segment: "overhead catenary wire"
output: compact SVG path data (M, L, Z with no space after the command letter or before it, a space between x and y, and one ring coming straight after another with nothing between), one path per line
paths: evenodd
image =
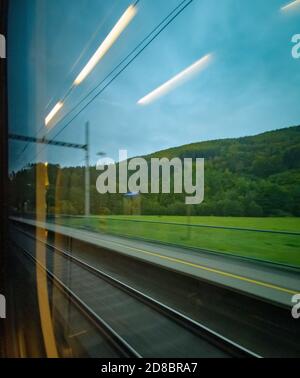
M136 14L137 5L141 0L136 0L133 4L129 6L122 16L115 25L111 31L103 41L97 50L93 55L88 62L76 77L72 84L68 88L65 93L56 104L48 114L45 119L45 123L37 130L36 135L37 137L44 130L44 126L48 127L51 121L61 109L68 98L76 88L89 74L98 63L99 60L107 53L111 46L118 38L124 29ZM29 145L29 143L27 143L17 158L17 162ZM52 99L49 104L54 101Z
M165 30L171 22L172 23L194 0L184 0L179 4L143 39L111 72L107 76L82 99L58 122L61 123L99 88L114 73L133 55L133 56L108 82L65 124L53 137L51 140L53 140L63 132L85 109L109 86L116 80L137 57ZM41 152L46 148L44 147L38 151L34 158L34 160L38 157Z

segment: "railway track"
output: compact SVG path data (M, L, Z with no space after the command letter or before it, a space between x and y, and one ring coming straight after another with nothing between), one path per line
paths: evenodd
M89 318L106 337L108 341L117 349L121 357L191 357L195 358L204 357L222 357L226 358L235 357L243 358L248 357L259 357L258 355L225 338L219 334L173 309L128 285L74 256L67 250L58 248L45 240L38 240L31 234L15 226L14 241L33 262L46 271L48 276L65 294L71 298L73 303L84 312L85 316ZM46 255L46 267L35 256L35 243L40 243L44 248Z

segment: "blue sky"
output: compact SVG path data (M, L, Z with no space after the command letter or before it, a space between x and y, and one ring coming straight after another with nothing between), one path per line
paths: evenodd
M105 151L109 157L117 158L118 149L127 149L130 156L143 155L155 151L197 141L251 135L270 130L300 124L300 60L292 59L292 35L300 33L300 5L289 12L280 12L280 7L286 4L286 0L194 0L158 38L84 111L60 134L56 139L84 143L84 124L88 120L91 126L91 157L93 162L97 161L96 152ZM8 59L9 65L10 131L28 135L45 135L47 131L43 127L44 117L65 94L77 75L131 2L126 0L11 0ZM60 116L69 115L70 111L88 91L95 87L116 64L132 49L178 4L181 0L140 0L137 15L116 43L84 83L73 91L57 119L57 123L48 133L47 137L52 138L66 123L58 121ZM207 53L213 53L213 59L210 65L190 81L150 105L143 107L137 105L138 100ZM64 165L74 165L83 164L83 152L50 147L39 154L38 159ZM37 146L32 145L16 160L25 145L15 142L11 146L11 169L18 169L35 158Z

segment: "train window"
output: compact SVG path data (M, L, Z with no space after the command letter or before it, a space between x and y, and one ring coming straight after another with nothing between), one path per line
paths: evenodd
M3 300L0 304L1 321L11 341L4 346L3 356L24 357L84 357L111 358L300 357L300 351L300 219L300 48L300 2L280 0L265 1L211 0L12 0L3 2L3 27L0 40L2 75L6 83L8 133L3 138L8 144L8 211ZM158 365L148 367L165 373L178 365Z

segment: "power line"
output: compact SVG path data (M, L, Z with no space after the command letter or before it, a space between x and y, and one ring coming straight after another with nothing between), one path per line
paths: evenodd
M92 98L72 119L53 137L53 139L57 137L80 113L87 108L89 104L95 100L117 77L137 58L156 37L177 17L193 0L188 0L188 2L184 7L180 9L180 11L176 13L154 37L133 57L113 78ZM62 118L59 122L61 122L67 118L70 113L71 113L108 79L137 49L163 24L170 16L172 14L179 8L180 8L182 4L186 2L187 0L183 0L167 17L165 17L163 21L157 26L125 57L107 76L78 103L69 113Z
M61 102L65 102L72 93L75 87L73 82L73 84L70 85L67 90L63 97L61 98ZM30 143L27 143L22 150L18 155L16 159L17 162L25 152L27 149ZM40 132L44 130L44 125L43 125L37 130L36 134L37 138L39 136ZM141 0L136 0L133 6L136 7L140 1ZM65 118L65 117L58 121L58 123L62 122ZM47 134L47 130L46 133L44 134L44 138Z
M173 9L171 13L162 20L144 39L126 56L109 74L95 87L86 94L83 99L80 100L78 104L73 107L58 123L62 123L69 115L71 113L79 106L95 91L124 63L131 55L141 47L144 43L161 25L179 8L180 8L183 3L187 1L188 0L183 0L177 7ZM192 0L189 2L194 1Z
M77 108L111 76L128 58L132 55L150 38L153 33L155 33L153 37L130 59L126 65L117 72L102 89L101 89L73 116L54 136L51 140L53 140L65 130L94 100L115 80L119 77L130 64L152 43L167 27L174 20L195 0L183 0L180 4L173 9L143 40L111 71L97 86L93 89L67 114L59 122L59 123L63 122L69 115L71 113ZM42 151L41 149L35 156L34 158L35 160Z
M188 0L183 0L180 4L173 9L144 39L113 69L106 77L81 100L80 100L78 104L73 107L58 123L61 123L75 110L94 92L117 70L120 66L144 44L151 35L157 31L174 13L174 15L154 36L125 66L109 81L107 85L106 85L67 123L52 139L54 139L79 115L80 115L82 111L86 109L90 104L96 98L117 78L137 57L175 18L194 0L190 0L186 4L186 1ZM41 153L43 149L36 154L35 158ZM185 3L184 7L181 6ZM176 12L179 8L179 10L176 14ZM24 152L22 150L21 154ZM140 1L138 0L137 3Z

